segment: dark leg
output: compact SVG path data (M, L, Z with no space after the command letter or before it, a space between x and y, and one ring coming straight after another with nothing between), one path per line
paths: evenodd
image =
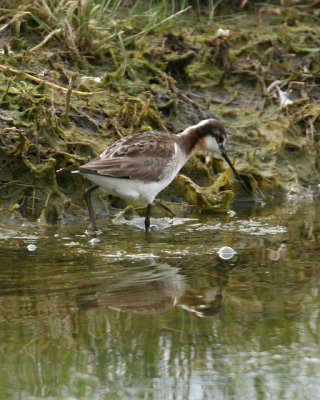
M148 231L149 231L150 227L150 222L151 208L151 204L148 204L146 209L145 224L145 230Z
M91 200L91 192L99 187L98 185L95 185L90 187L85 190L85 198L88 210L91 223L92 227L95 231L98 231L96 220Z

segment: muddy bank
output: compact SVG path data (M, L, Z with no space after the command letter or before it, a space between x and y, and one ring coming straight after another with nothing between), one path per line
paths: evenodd
M251 2L243 2L243 8L234 7L230 16L223 7L213 11L209 7L195 10L193 5L177 10L152 12L149 8L142 13L124 6L117 10L90 9L89 2L63 2L59 10L49 6L16 3L16 8L6 5L0 21L0 130L0 207L3 214L49 221L77 218L86 214L83 198L84 179L70 172L117 139L135 132L156 129L176 132L207 117L219 118L230 132L227 149L237 168L253 192L253 197L273 200L292 192L299 195L318 187L320 179L319 135L320 93L320 16L316 2L298 2L293 7L272 5L256 6ZM239 198L246 197L222 160L202 153L189 162L175 181L162 195L163 200L187 203L210 212L227 210L234 195ZM108 210L107 196L100 192L96 199L96 209ZM123 206L117 200L111 199L112 206Z

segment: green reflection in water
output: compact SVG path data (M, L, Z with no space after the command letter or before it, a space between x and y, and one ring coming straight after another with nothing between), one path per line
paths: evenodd
M85 225L50 227L35 226L16 228L0 227L0 281L0 398L27 399L49 398L54 399L294 399L317 398L320 388L319 312L320 262L320 202L309 202L300 204L290 203L271 209L238 209L236 217L202 217L161 232L145 233L131 226L112 226L107 220L99 242L93 245L84 233ZM232 246L239 253L228 262L219 259L216 253L220 246ZM36 245L36 251L28 251L28 244Z

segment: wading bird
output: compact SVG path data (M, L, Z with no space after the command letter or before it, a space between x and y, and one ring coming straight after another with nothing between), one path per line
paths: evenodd
M91 200L91 192L96 188L100 187L110 194L122 198L132 198L141 200L147 205L145 219L145 231L150 230L150 220L151 206L157 194L170 184L183 166L198 150L214 151L222 155L231 168L237 178L248 191L244 183L232 164L225 150L225 145L227 136L224 127L217 119L209 118L189 127L177 134L172 134L155 131L139 133L121 139L117 141L101 153L98 157L79 167L78 172L96 184L86 190L86 200L93 230L98 230Z

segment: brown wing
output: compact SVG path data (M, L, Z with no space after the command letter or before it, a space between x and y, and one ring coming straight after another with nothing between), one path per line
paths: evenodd
M144 181L157 181L165 176L170 168L172 158L175 153L175 136L157 132L144 132L120 140L116 142L104 151L100 156L79 168L81 172L93 173L95 174L119 178L136 179Z

